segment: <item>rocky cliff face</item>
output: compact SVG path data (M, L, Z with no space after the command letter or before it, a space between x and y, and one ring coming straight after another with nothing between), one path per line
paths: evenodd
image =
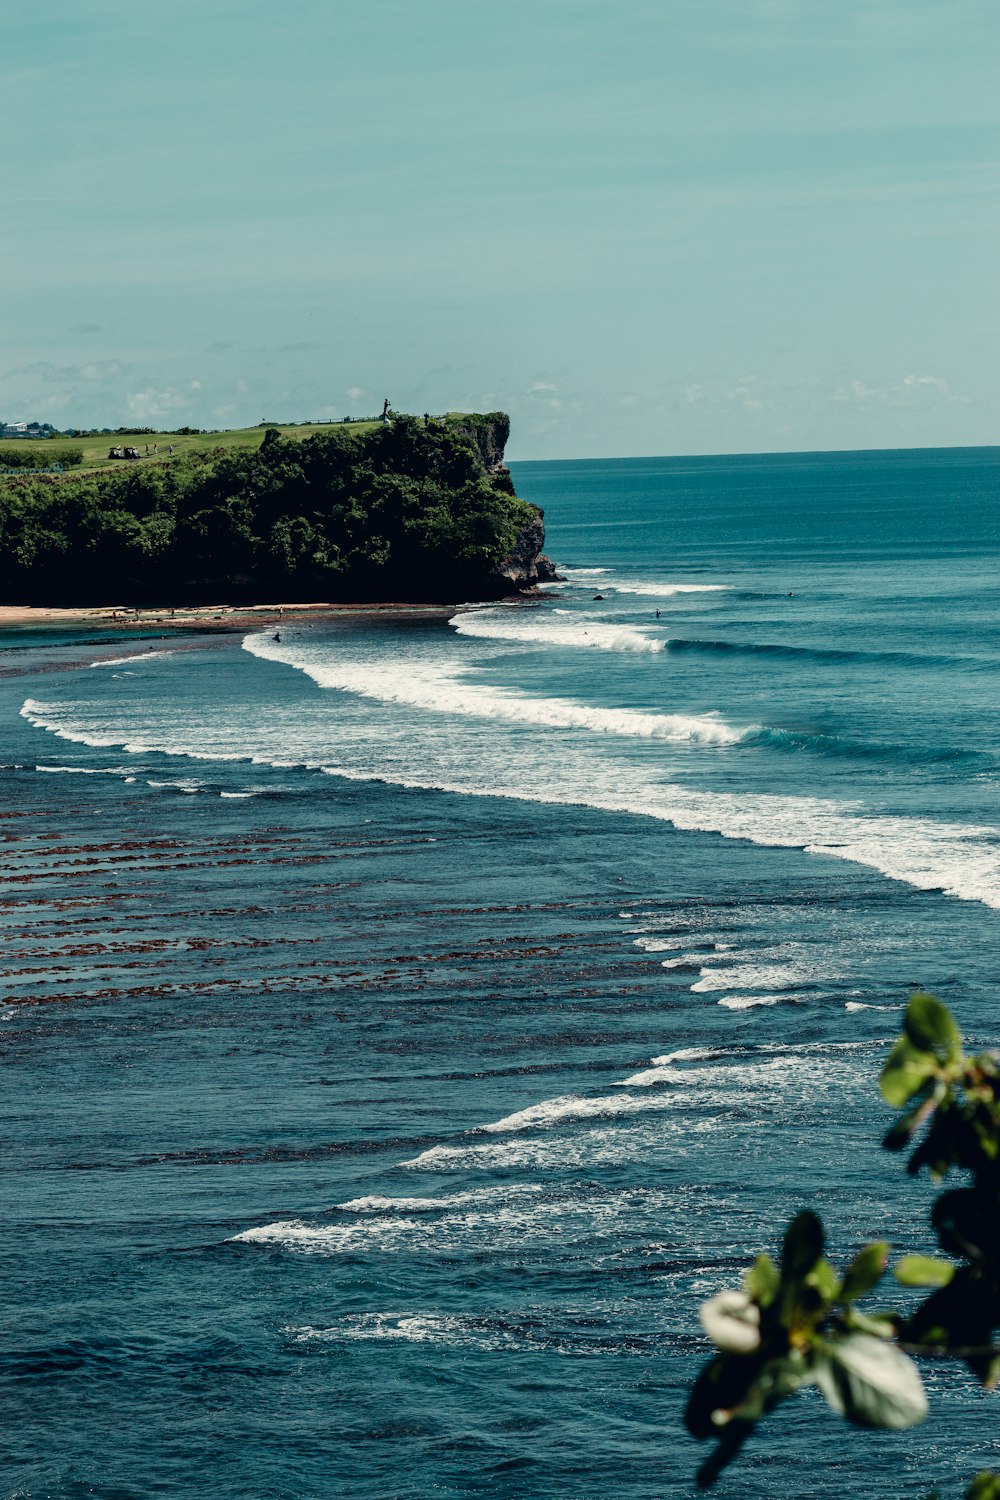
M535 519L527 524L520 532L513 548L498 566L495 576L497 583L503 586L503 592L514 592L556 579L558 575L552 562L542 551L545 540L545 531L542 511L535 506Z
M455 430L478 452L485 474L509 473L504 462L505 445L509 437L510 421L506 413L498 411L486 414L471 414L454 420Z
M542 509L534 506L534 518L520 532L512 549L500 563L489 581L499 595L520 591L558 578L552 560L544 554L545 532ZM496 487L511 495L515 493L512 478L504 460L505 446L509 436L510 422L506 413L494 412L482 415L475 414L458 420L456 424L458 430L478 454L485 474L491 478Z

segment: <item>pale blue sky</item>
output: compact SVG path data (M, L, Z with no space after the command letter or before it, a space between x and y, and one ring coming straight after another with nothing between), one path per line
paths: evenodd
M1 41L0 419L218 426L374 412L386 394L403 410L506 407L514 417L513 458L1000 442L997 267L1000 262L1000 4L993 0L356 0L41 0L5 12Z

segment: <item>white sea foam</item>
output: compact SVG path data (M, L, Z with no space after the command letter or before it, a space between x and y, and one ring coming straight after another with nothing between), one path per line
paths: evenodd
M454 1248L470 1243L511 1244L549 1238L553 1219L578 1212L576 1204L534 1195L523 1206L503 1199L517 1199L519 1184L510 1190L480 1197L473 1193L466 1205L433 1214L431 1200L416 1200L420 1205L413 1215L388 1211L378 1204L372 1211L348 1210L349 1217L334 1223L310 1223L300 1219L279 1221L252 1227L232 1237L231 1242L278 1247L295 1253L331 1255L361 1253L393 1254L402 1251ZM461 1204L462 1195L455 1194L455 1203Z
M413 1213L447 1210L474 1205L483 1205L523 1195L534 1195L544 1191L543 1185L530 1183L468 1190L441 1197L392 1197L381 1195L371 1195L346 1201L336 1206L342 1211L353 1213Z
M558 569L570 583L579 580L584 587L591 578L600 580L599 587L613 589L615 593L664 598L678 595L726 592L733 586L727 584L623 578L607 568L573 568L560 565Z
M665 641L650 636L642 628L601 622L590 616L573 611L555 611L527 605L516 605L458 614L449 622L462 637L516 642L532 646L545 645L627 652L659 653L665 649Z
M765 964L743 963L720 968L703 968L699 980L691 986L693 992L710 992L729 989L739 989L783 991L811 982L821 977L830 978L829 970L820 970L815 965L793 964Z
M666 1083L697 1089L715 1104L722 1104L735 1097L735 1086L771 1089L776 1078L788 1080L801 1071L811 1076L808 1054L815 1050L836 1053L868 1048L872 1043L804 1043L792 1050L782 1043L764 1044L740 1051L721 1049L683 1049L650 1059L651 1066L622 1080L620 1087L646 1087ZM749 1008L753 1005L779 1003L787 997L750 997L733 997L737 1004L732 1008ZM715 1065L707 1068L677 1068L677 1062L704 1060Z
M592 1097L568 1095L542 1101L470 1132L471 1141L433 1147L399 1164L407 1169L429 1171L538 1169L638 1159L663 1137L661 1127L650 1130L657 1116L670 1113L670 1151L681 1155L687 1137L716 1132L735 1108L753 1109L763 1102L811 1097L817 1084L811 1044L790 1050L777 1044L729 1054L719 1049L681 1049L653 1062L654 1066L624 1079L617 1087L644 1091ZM841 1092L863 1076L850 1054L883 1045L882 1043L816 1044L824 1052L823 1087ZM512 1139L482 1143L474 1138L506 1133Z
M652 1081L678 1085L678 1092L666 1095L559 1096L519 1110L495 1122L476 1127L472 1134L514 1133L600 1118L611 1118L672 1108L689 1102L687 1091L693 1089L706 1096L710 1091L717 1096L712 1103L731 1102L736 1092L748 1085L773 1084L772 1074L786 1075L789 1067L788 1058L766 1057L706 1067L675 1067L665 1064L623 1080L621 1088L637 1082L641 1087ZM698 1049L692 1049L683 1060L693 1061ZM682 1054L672 1054L678 1061Z
M703 1061L723 1059L729 1055L725 1048L685 1047L653 1059L658 1066L668 1066L679 1061Z
M730 585L714 584L638 582L634 583L615 582L610 585L618 593L651 597L668 597L680 595L724 592L729 590Z
M683 1062L718 1060L727 1055L722 1049L692 1047L679 1049L652 1060L653 1066L630 1075L616 1084L617 1087L646 1087L666 1081L676 1081L676 1063Z
M340 703L324 714L313 704L284 715L234 715L230 709L189 722L130 695L127 704L26 701L21 712L29 723L71 742L145 755L155 752L212 761L248 761L275 766L306 766L353 781L382 781L403 787L558 806L581 806L663 820L677 828L851 861L922 890L935 890L1000 909L1000 831L995 827L871 812L858 801L699 787L663 778L664 766L652 757L602 753L592 714L614 714L621 734L619 713L561 699L535 699L484 687L489 699L476 704L475 720L491 727L487 738L476 725L460 732L453 713L445 733L429 716L386 717L375 734L369 717ZM394 675L401 702L412 702L413 687L470 704L469 690L480 685L427 666L442 646L439 631L429 651L423 648L396 662L383 649L368 663L358 661L352 637L316 652L314 663L357 685L375 667ZM667 742L709 745L736 731L719 719L641 714L625 722L633 738L649 719ZM561 728L576 727L580 733L555 749L534 737L503 733L504 713L525 724L548 705L557 705ZM737 985L719 962L717 986L728 994L741 987L761 994L769 985L757 979ZM381 678L377 692L387 693L388 678Z
M300 669L322 688L347 691L384 702L398 703L431 711L561 729L580 729L596 733L722 746L737 744L746 731L724 723L717 715L650 714L627 709L606 709L559 698L539 698L467 681L464 662L455 659L433 665L413 662L389 663L317 657L309 648L275 643L265 635L248 636L243 645L253 655Z
M596 1120L570 1133L519 1134L506 1138L491 1137L483 1143L434 1147L398 1165L408 1170L437 1173L555 1171L592 1173L599 1167L619 1166L636 1162L648 1163L650 1152L663 1146L662 1114L655 1111L625 1119ZM674 1113L670 1120L669 1147L672 1162L690 1153L701 1136L715 1134L725 1116L724 1111L708 1110L699 1115Z
M718 1005L728 1009L737 1010L743 1010L761 1007L771 1007L790 999L788 995L775 995L758 995L724 996L717 1001Z
M478 1127L478 1132L486 1134L514 1132L539 1128L547 1128L570 1121L578 1121L600 1117L617 1116L649 1108L648 1100L631 1099L626 1096L600 1096L592 1097L568 1095L549 1099L515 1112L497 1121Z
M521 1342L513 1332L453 1315L373 1312L347 1316L331 1326L322 1328L308 1325L285 1330L297 1342L340 1342L344 1341L430 1343L460 1348L504 1349L516 1347Z
M404 1218L387 1220L383 1215L376 1220L364 1220L344 1225L313 1225L300 1220L280 1221L251 1228L231 1237L231 1242L271 1245L303 1252L341 1252L361 1247L374 1240L380 1240L385 1248L391 1248L407 1230L419 1230L418 1222Z
M28 698L21 707L20 715L34 727L44 730L61 739L93 748L116 748L133 755L162 754L197 759L227 761L247 761L255 759L247 750L225 750L218 746L203 750L196 746L162 739L162 728L151 729L149 738L123 737L121 724L114 724L106 728L80 727L70 716L74 709L85 711L85 705L69 705L47 704ZM281 764L270 757L255 757L260 763Z
M992 826L953 824L900 816L866 814L859 805L808 797L704 792L677 785L644 785L641 791L628 789L620 770L603 786L596 767L575 787L565 778L535 789L523 784L514 789L498 784L480 786L443 777L420 777L360 771L342 766L326 766L327 773L359 780L383 780L408 787L558 805L580 805L662 819L683 830L714 833L771 847L789 847L865 865L922 890L939 890L949 895L1000 909L1000 830Z
M153 649L142 652L123 656L103 658L89 664L91 668L110 667L159 659L176 654L176 650L160 649Z
M56 765L46 765L36 764L34 770L38 772L52 774L108 775L121 777L128 774L129 768L123 767L91 767Z
M846 1001L844 1007L847 1012L855 1012L869 1010L882 1012L895 1011L899 1011L905 1009L904 1004L888 1005L884 1005L851 1001Z

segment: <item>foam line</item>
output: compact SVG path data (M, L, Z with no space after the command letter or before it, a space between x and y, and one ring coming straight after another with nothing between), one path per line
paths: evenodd
M731 588L727 584L662 583L650 582L629 584L614 581L609 585L616 593L652 597L669 597L681 595L726 592Z
M627 652L658 653L665 651L666 640L651 637L640 627L602 623L590 616L572 611L543 610L533 606L518 605L464 613L453 617L449 622L461 637L514 642L530 646L552 646Z
M175 650L159 649L124 656L105 658L91 662L88 666L95 668L117 666L129 663L148 661L169 656L176 654Z
M503 1188L489 1187L464 1191L441 1197L390 1197L382 1195L371 1195L346 1201L336 1206L340 1211L358 1214L381 1213L419 1213L490 1204L515 1196L537 1194L544 1191L542 1184L516 1184Z
M264 635L246 637L244 647L252 655L299 669L324 689L347 691L380 701L403 704L431 711L561 729L580 729L596 733L663 740L668 742L727 746L739 743L746 730L726 724L715 714L692 715L645 713L628 709L606 709L560 698L536 698L503 689L467 682L464 663L458 660L431 666L424 662L407 661L397 665L369 661L317 659L309 650L278 644Z
M360 735L357 724L345 731L341 714L306 716L298 734L289 734L290 719L251 726L230 716L187 726L131 704L122 724L122 704L44 703L29 698L20 711L28 723L71 742L143 755L156 752L211 761L247 761L281 767L302 766L353 781L381 781L407 788L557 806L578 806L657 819L681 829L852 862L924 891L936 890L1000 910L1000 831L995 826L931 820L927 817L868 812L861 802L767 792L717 791L662 777L664 766L601 754L595 733L546 747L532 737L495 733L463 739L450 724L446 733L411 716L398 733ZM308 658L309 670L321 679L388 701L433 703L496 725L498 720L532 725L549 713L557 727L645 737L702 747L729 743L736 730L719 719L593 708L567 699L535 699L468 682L451 667L428 668L425 654L387 663L381 650L372 661L341 660L331 650ZM275 657L277 644L253 636L252 654ZM719 989L733 990L732 977L720 973ZM767 986L758 979L745 986L756 994ZM295 661L306 671L307 657L296 651Z

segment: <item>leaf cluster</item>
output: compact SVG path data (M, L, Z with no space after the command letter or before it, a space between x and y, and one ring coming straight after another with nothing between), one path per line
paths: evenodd
M891 1152L912 1148L907 1170L914 1175L925 1165L936 1183L957 1169L968 1174L963 1183L936 1198L930 1216L944 1258L906 1254L893 1269L900 1285L925 1289L928 1296L909 1314L863 1311L856 1304L879 1283L890 1251L885 1241L864 1246L841 1276L824 1256L823 1226L813 1212L798 1213L787 1229L779 1266L765 1254L748 1271L741 1291L723 1292L701 1307L702 1324L718 1351L700 1373L690 1393L685 1420L692 1437L719 1441L697 1477L703 1487L710 1485L746 1442L756 1423L780 1402L809 1384L816 1386L834 1410L858 1426L903 1429L923 1420L928 1406L913 1354L962 1359L985 1387L992 1387L1000 1375L1000 1351L994 1343L1000 1324L1000 1068L993 1053L967 1056L952 1014L936 997L918 992L906 1008L903 1031L882 1069L880 1084L885 1102L903 1111L882 1142ZM983 1472L969 1485L968 1500L1000 1500L1000 1476Z
M24 469L31 470L48 468L53 462L53 452L20 444L0 447L0 470ZM83 449L59 448L55 456L59 464L65 467L73 467L82 465L84 455Z
M707 1488L741 1448L758 1421L782 1401L808 1385L817 1386L833 1410L861 1426L906 1428L923 1419L927 1408L920 1377L912 1361L891 1343L895 1329L889 1319L860 1310L856 1304L878 1284L888 1263L889 1245L879 1241L864 1246L841 1274L825 1256L823 1226L814 1212L802 1211L787 1226L779 1265L766 1255L759 1256L744 1279L743 1290L720 1293L701 1307L702 1326L720 1351L705 1365L690 1394L685 1419L690 1434L698 1439L718 1438L718 1447L699 1472L698 1483Z
M892 1152L912 1148L906 1168L911 1175L926 1167L935 1182L941 1183L951 1171L963 1170L968 1174L963 1183L937 1196L931 1211L931 1224L946 1260L908 1255L899 1263L895 1274L904 1285L930 1287L929 1295L901 1325L900 1338L918 1349L961 1357L984 1386L992 1388L1000 1377L1000 1350L993 1345L1000 1325L1000 1068L995 1054L965 1055L959 1031L946 1007L932 995L916 994L907 1008L903 1030L882 1071L881 1090L886 1102L905 1111L886 1134L883 1144Z

